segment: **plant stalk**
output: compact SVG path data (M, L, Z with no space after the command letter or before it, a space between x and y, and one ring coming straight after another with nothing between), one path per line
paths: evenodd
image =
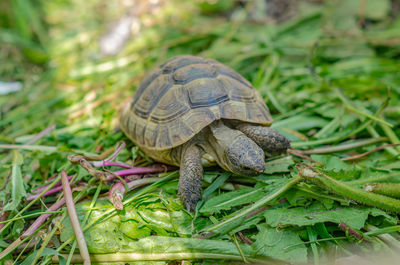
M238 261L243 261L243 258L239 255L220 254L208 253L186 253L183 252L179 253L160 253L152 254L130 253L124 253L102 254L94 254L90 255L91 260L96 263L102 263L125 262L125 263L137 261L151 261L174 260L186 260L209 259L227 260ZM247 260L253 263L262 264L277 264L272 262L265 259L247 258ZM72 264L82 263L82 258L78 254L73 254L71 261ZM52 263L59 264L59 256L53 256ZM68 255L62 255L66 258Z
M78 246L80 251L80 255L82 256L83 262L84 265L90 265L91 263L89 253L85 239L79 222L74 203L72 193L66 173L64 169L61 173L61 177L64 194L66 204L69 218L73 229Z
M250 207L238 213L227 219L216 224L210 226L203 230L202 232L210 232L222 227L227 224L241 218L263 206L269 202L275 199L291 188L293 186L299 182L302 178L298 176L294 178L289 182L285 185L273 193L266 197L261 199L256 202Z
M322 173L311 167L307 166L303 164L299 164L297 167L299 171L299 173L304 179L309 180L313 183L321 187L329 190L334 193L341 195L345 197L356 201L360 203L379 208L386 210L391 212L400 213L400 200L394 199L390 197L385 196L368 192L332 178Z

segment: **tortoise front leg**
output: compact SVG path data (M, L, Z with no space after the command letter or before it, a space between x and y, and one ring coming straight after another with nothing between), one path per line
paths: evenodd
M236 128L242 132L250 138L260 146L265 152L281 153L285 152L290 146L290 141L276 130L269 127L252 125L248 124L239 124Z
M189 211L194 211L196 207L197 203L202 197L202 182L203 170L201 158L202 154L202 149L192 143L188 143L187 147L183 149L181 157L180 168L180 175L178 187L178 193L180 196L186 209Z

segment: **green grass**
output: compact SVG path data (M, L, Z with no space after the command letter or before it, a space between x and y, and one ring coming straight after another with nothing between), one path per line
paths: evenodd
M372 150L384 144L400 144L400 77L399 73L400 43L400 16L391 13L390 1L366 0L365 10L356 1L336 0L320 4L303 1L292 18L279 24L252 21L251 3L244 7L235 2L221 1L214 5L201 1L166 1L158 8L138 16L141 25L117 55L105 56L100 53L99 40L129 8L112 1L40 1L17 0L0 2L0 81L20 81L24 85L22 91L0 96L0 145L22 145L48 126L55 124L57 128L35 143L35 150L18 150L12 157L7 150L0 150L0 186L11 176L5 189L0 192L0 206L6 206L11 198L22 202L9 211L8 220L26 205L23 194L46 183L55 174L65 168L70 174L78 172L78 180L87 183L91 177L83 170L69 163L66 156L72 149L96 154L123 140L129 145L117 159L128 163L143 162L143 155L117 128L119 111L125 99L131 95L147 72L166 59L179 54L192 54L215 59L231 67L248 79L263 96L274 118L274 127L290 138L296 149L311 151L320 147L328 147L326 153L310 155L323 173L342 182L364 183L381 179L389 183L400 183L400 146L389 147L357 160L344 162L339 159ZM245 256L249 258L268 257L293 262L308 260L323 264L327 259L354 254L366 255L378 250L391 252L393 242L370 233L368 227L374 226L398 243L398 230L387 230L398 223L396 214L360 205L312 184L301 182L272 202L274 211L289 215L299 212L310 216L320 211L341 212L323 217L316 223L303 220L292 222L273 216L266 210L245 218L232 218L252 207L248 202L257 202L277 191L298 174L294 164L308 161L302 158L285 156L279 160L268 159L269 172L255 179L234 177L228 178L218 169L207 170L204 177L204 202L195 217L186 213L176 195L176 179L144 194L130 194L130 211L114 214L87 232L93 253L104 253L103 243L116 237L123 238L112 243L114 250L148 253L149 249L137 250L140 244L121 250L122 245L132 239L120 226L121 222L130 222L135 232L134 240L153 235L174 237L169 244L188 244L188 252L196 255L184 257L212 257L216 254L233 255L235 259ZM27 216L24 220L16 219L2 234L0 248L4 248L18 237L35 218ZM220 225L215 223L224 223L223 227L196 248L189 243L191 238ZM356 231L366 237L360 242L339 228L339 222L353 222ZM103 237L98 245L99 230L111 226L116 227L115 231ZM239 231L255 243L250 246L236 240ZM28 254L37 259L35 249L29 249L22 253L17 262L27 259ZM233 180L243 185L239 191L226 191ZM89 201L95 195L96 186L85 188ZM22 215L32 214L44 206L38 203ZM208 244L222 247L220 253L206 248ZM92 211L113 211L108 204ZM343 145L348 147L330 153L329 148ZM68 245L57 251L69 253L72 248ZM53 197L43 201L49 206L54 201ZM62 242L70 231L63 229ZM364 140L369 145L351 145ZM371 138L387 137L378 143ZM47 231L50 221L41 226ZM44 249L44 257L53 254ZM14 250L12 259L21 254ZM355 221L350 218L355 215L361 217ZM107 193L107 185L100 193Z

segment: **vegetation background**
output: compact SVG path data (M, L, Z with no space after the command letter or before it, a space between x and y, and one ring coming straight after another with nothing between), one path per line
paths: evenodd
M54 182L54 175L63 169L73 176L74 197L84 201L77 206L82 226L93 221L96 225L84 232L91 254L123 252L140 254L140 259L179 261L183 258L177 253L186 253L185 259L193 263L212 264L229 260L264 262L273 260L294 263L334 264L345 257L369 256L375 264L381 262L378 252L390 257L400 246L397 214L400 207L377 209L360 197L351 197L351 192L361 190L366 183L388 183L392 186L400 182L400 63L400 1L394 0L303 0L260 0L248 1L198 0L194 1L172 0L69 1L14 0L0 2L0 235L0 249L4 250L58 198L56 193L27 204L38 187ZM111 183L102 184L85 170L67 161L67 155L72 153L99 154L123 139L128 145L120 153L117 160L141 168L153 163L125 137L118 127L118 116L120 109L149 70L170 57L183 54L192 54L215 59L230 66L246 78L260 91L271 111L275 121L273 126L292 140L293 151L280 157L267 158L267 171L256 179L233 176L216 168L207 169L204 178L204 197L196 214L186 213L176 195L176 171L162 175L149 186L131 191L125 198L125 210L117 212L105 199ZM66 264L80 257L73 254L76 247L65 208L57 211L30 236L0 260L2 264L18 264L49 263L52 257L66 252ZM319 172L353 189L350 193L342 192L334 187L306 181L287 186L293 178L301 175L295 165L301 163L314 164ZM289 192L282 192L268 202L264 201L285 187L291 188ZM105 263L110 256L98 256ZM132 256L124 261L134 263ZM167 261L153 261L163 265Z

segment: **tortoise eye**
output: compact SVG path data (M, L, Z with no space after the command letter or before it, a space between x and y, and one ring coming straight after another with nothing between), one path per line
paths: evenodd
M252 170L248 167L243 167L242 169L247 171Z

